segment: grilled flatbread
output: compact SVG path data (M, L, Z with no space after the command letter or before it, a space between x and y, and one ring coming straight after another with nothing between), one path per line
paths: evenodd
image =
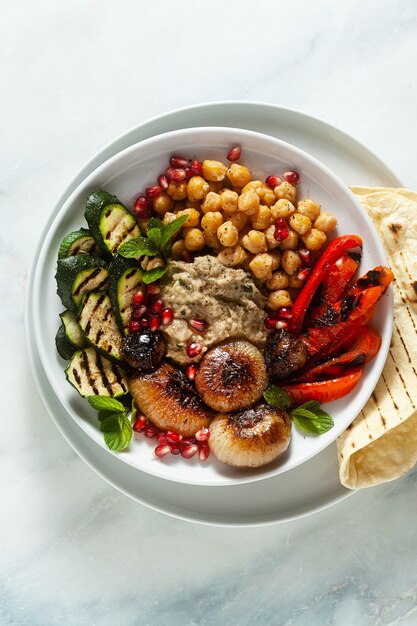
M389 262L395 276L394 288L394 330L388 358L380 379L370 399L351 425L339 438L337 443L341 483L352 489L372 486L396 479L414 467L417 461L417 193L404 189L353 187L353 191L372 219L386 250Z

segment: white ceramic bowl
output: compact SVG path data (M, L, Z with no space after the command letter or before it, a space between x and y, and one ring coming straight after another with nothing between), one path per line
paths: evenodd
M357 233L363 238L363 254L360 273L387 262L384 251L371 221L349 190L332 172L308 154L286 143L262 134L239 129L210 127L174 131L145 140L124 150L101 165L82 182L63 205L45 238L37 263L34 280L33 319L36 343L42 363L50 383L73 420L100 446L105 447L95 413L66 381L64 373L65 364L56 353L54 339L59 322L58 314L64 310L57 295L54 277L58 246L65 234L85 224L83 213L86 196L98 188L103 188L115 194L126 206L131 207L136 196L155 181L160 172L164 169L171 154L178 153L202 160L206 158L224 160L230 146L240 144L243 149L242 161L251 169L254 178L264 179L266 175L292 169L300 171L299 198L312 197L320 203L324 210L329 210L338 218L338 228L335 234ZM326 405L326 410L334 417L335 427L320 437L303 436L294 427L291 445L287 453L274 463L254 471L239 471L219 463L212 457L204 464L195 459L185 461L180 457L168 456L161 461L154 458L152 448L155 444L141 435L131 443L129 450L115 455L120 462L127 463L142 471L172 481L209 486L245 483L262 479L291 469L317 454L332 442L351 422L364 406L379 378L387 356L392 332L393 308L392 293L379 302L374 326L382 336L382 345L377 357L368 365L358 385L347 397Z

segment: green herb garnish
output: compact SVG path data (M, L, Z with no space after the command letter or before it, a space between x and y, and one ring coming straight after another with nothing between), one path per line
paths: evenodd
M300 406L293 409L289 412L290 416L293 420L299 430L307 433L320 435L330 430L334 425L332 417L320 408L320 403L316 401L309 401ZM288 410L291 405L291 400L289 395L281 388L275 385L269 385L263 395L266 402L272 406Z
M132 437L132 425L129 419L129 410L119 401L106 396L90 396L88 399L89 404L98 411L98 418L100 421L100 429L103 433L105 442L109 449L116 451L122 451L128 447Z

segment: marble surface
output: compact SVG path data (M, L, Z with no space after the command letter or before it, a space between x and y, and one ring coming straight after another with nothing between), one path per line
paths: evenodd
M328 120L364 142L392 167L406 185L417 188L417 81L415 75L417 56L417 5L411 0L362 0L336 4L328 0L288 2L195 2L182 5L155 0L151 2L54 2L43 0L35 3L9 2L2 15L0 194L2 225L0 232L0 324L2 341L1 380L4 401L0 442L0 624L17 626L76 625L261 625L412 625L417 623L417 471L391 484L358 493L336 506L311 517L277 526L239 530L204 527L172 519L140 506L111 488L75 455L53 425L37 393L29 368L23 326L23 305L26 276L36 240L58 195L77 171L97 150L127 129L152 116L186 104L223 99L261 100L295 107Z

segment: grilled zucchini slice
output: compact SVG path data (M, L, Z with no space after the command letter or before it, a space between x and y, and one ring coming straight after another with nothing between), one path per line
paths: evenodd
M109 294L114 312L120 329L122 333L127 334L129 321L131 317L132 309L132 299L135 293L142 288L142 273L139 264L133 259L127 259L116 254L109 268Z
M100 256L100 250L94 238L88 229L80 228L79 230L69 233L61 242L58 253L58 259L60 259L79 254L86 253L92 254L94 256Z
M115 397L125 395L128 391L128 382L121 368L100 354L93 347L88 348L75 352L68 366L65 371L68 382L76 389L81 396L86 397L95 395Z
M76 350L76 348L69 340L66 334L63 322L58 329L56 334L55 341L56 347L59 354L64 360L69 360L73 355Z
M91 231L97 243L104 252L108 255L114 255L122 244L129 240L140 236L140 230L133 215L118 201L116 197L103 190L99 190L91 194L87 199L85 213L85 217Z
M108 271L106 263L101 259L86 253L57 260L57 271L55 276L57 283L57 292L64 306L73 312L77 312L86 293L93 291L103 291L107 289Z
M60 317L63 324L66 336L69 342L76 348L82 348L88 345L88 342L78 322L75 314L71 311L68 310L60 314Z
M82 308L78 317L78 322L82 330L90 343L98 350L107 356L117 360L121 359L122 338L112 308L110 299L107 294L99 293L89 293L85 298Z

